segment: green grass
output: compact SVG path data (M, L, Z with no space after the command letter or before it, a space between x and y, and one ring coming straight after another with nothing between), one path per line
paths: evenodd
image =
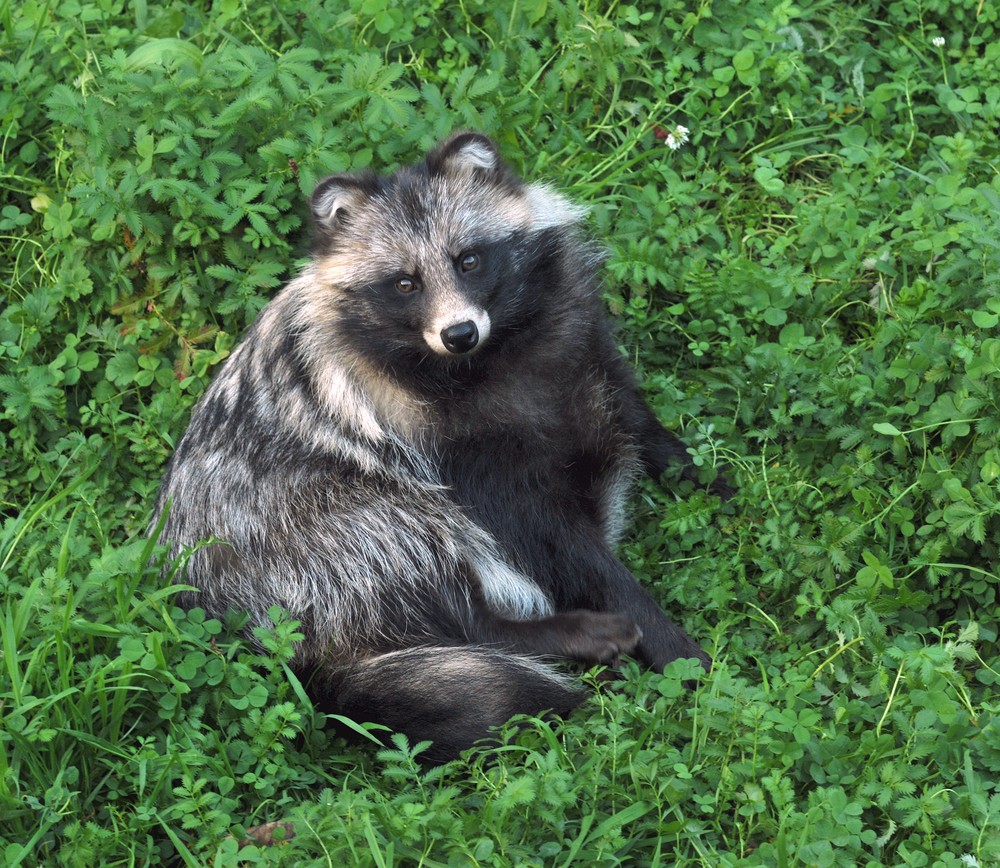
M991 2L736 3L414 2L284 3L124 4L110 0L0 0L0 282L0 790L0 865L311 864L984 866L1000 864L1000 557L1000 10ZM305 196L324 173L410 162L453 128L487 131L524 175L549 180L591 208L590 230L608 246L608 300L654 408L687 442L706 479L725 464L739 493L725 504L689 483L640 490L623 559L717 660L693 693L681 686L697 674L682 663L661 676L632 668L562 725L523 720L502 745L429 772L419 767L419 747L396 741L388 751L349 744L325 726L287 666L297 625L281 621L256 653L235 638L239 628L179 610L144 533L160 474L193 404L239 335L306 254ZM238 849L247 829L276 820L292 823L282 843ZM690 141L669 148L681 125Z

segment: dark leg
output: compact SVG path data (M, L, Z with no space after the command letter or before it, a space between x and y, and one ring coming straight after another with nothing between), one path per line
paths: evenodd
M553 594L557 610L585 609L597 613L617 613L636 625L641 633L634 654L652 668L659 670L672 661L681 658L698 658L708 670L712 659L672 621L629 571L601 541L585 535L566 532L563 538L555 542L561 550L571 554L571 558L554 568L559 571L544 577L542 584Z
M642 632L642 636L636 648L636 656L653 669L660 671L669 663L680 658L697 658L707 671L711 666L711 658L678 626L664 613L660 607L624 566L609 552L605 560L606 568L604 572L603 599L597 601L601 607L625 613L634 620Z
M623 361L616 358L614 367L609 372L609 376L617 385L617 395L620 402L622 423L639 445L643 467L651 478L657 481L670 466L680 465L683 478L696 482L696 474L685 444L664 428L645 400L635 381L635 374ZM724 499L728 499L734 491L721 476L711 483L710 490Z

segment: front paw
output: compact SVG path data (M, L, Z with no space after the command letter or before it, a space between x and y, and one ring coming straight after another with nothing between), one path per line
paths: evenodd
M583 610L576 610L558 616L564 632L564 657L587 663L615 663L621 654L633 651L642 637L642 632L633 620L623 615Z

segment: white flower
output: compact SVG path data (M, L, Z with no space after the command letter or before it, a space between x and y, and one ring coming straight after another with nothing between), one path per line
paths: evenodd
M932 39L932 45L938 48L940 48L944 46L946 42L945 38L942 36L937 36Z
M689 140L689 130L682 125L678 125L669 132L665 140L666 145L672 150L676 150Z

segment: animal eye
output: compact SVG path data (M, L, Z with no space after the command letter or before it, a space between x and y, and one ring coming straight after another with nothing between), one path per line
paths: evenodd
M477 269L480 264L480 259L478 254L470 252L463 255L460 259L460 267L463 272L468 272Z
M395 280L395 287L400 293L409 294L417 289L417 283L411 278L407 277L403 277Z

